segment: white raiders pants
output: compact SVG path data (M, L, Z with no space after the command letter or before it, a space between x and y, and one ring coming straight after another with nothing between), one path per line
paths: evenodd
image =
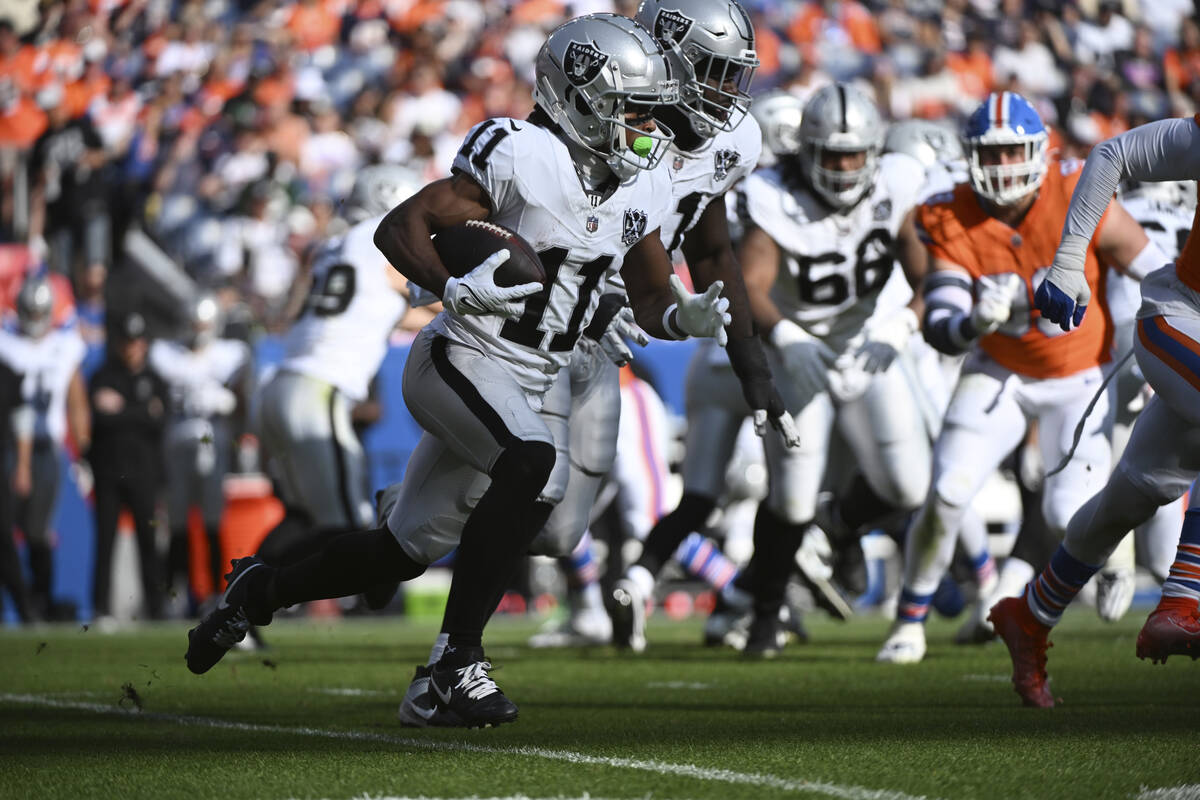
M316 528L324 530L341 529L348 530L369 527L373 516L372 505L367 497L365 455L351 424L350 404L343 394L327 382L286 370L279 370L260 391L261 435L271 457L272 471L281 489L285 505L304 511Z
M561 464L568 464L568 475L565 492L551 514L543 530L530 546L533 553L555 557L567 556L573 551L588 528L592 510L604 478L612 469L616 457L621 407L621 394L618 368L591 339L581 337L573 353L569 367L561 373L545 398L542 414L554 433L557 453L555 474Z
M857 375L866 381L862 389L836 400L828 390L808 397L802 396L777 354L769 351L777 384L800 433L800 446L788 449L779 436L766 436L765 445L769 477L768 508L793 524L811 522L826 465L831 435L834 423L850 447L867 482L877 494L897 508L917 508L927 493L930 475L930 444L928 428L916 396L917 389L906 373L907 354L901 354L886 371L870 376ZM845 376L831 369L831 380L837 381Z
M991 473L1022 440L1031 421L1037 420L1040 452L1048 471L1058 465L1071 447L1075 427L1103 380L1099 366L1063 378L1035 379L1017 375L978 352L968 357L952 396L940 435L934 447L931 492L907 536L905 562L905 586L916 594L932 594L951 561L962 516ZM1061 536L1075 511L1106 481L1112 460L1108 435L1111 423L1109 393L1099 397L1072 459L1062 471L1045 479L1042 510L1048 527Z
M463 525L490 484L489 471L506 448L518 441L554 443L558 440L545 416L534 410L527 394L518 384L502 361L471 347L452 342L427 328L417 335L410 350L403 377L403 396L412 415L426 432L412 454L387 519L387 526L410 558L428 565L450 553L459 543ZM562 499L568 476L567 460L559 458L539 500L554 503ZM566 440L565 417L559 422L550 416L561 440Z
M1177 279L1173 265L1148 275L1142 285L1143 304L1139 316L1133 350L1139 365L1155 394L1135 422L1132 432L1121 459L1103 491L1091 499L1071 521L1066 541L1071 554L1087 563L1101 563L1129 529L1145 521L1160 507L1184 495L1200 472L1200 296ZM1200 493L1192 492L1190 508L1200 508Z
M685 455L682 469L684 492L708 498L715 502L725 491L727 471L743 421L752 413L745 401L740 382L732 369L725 350L710 340L705 340L693 354L687 373L685 391L686 424Z
M617 453L612 472L612 479L617 487L616 502L624 533L642 542L659 519L673 509L679 496L672 490L668 460L668 451L672 435L670 420L664 403L649 383L633 377L620 386L621 403Z

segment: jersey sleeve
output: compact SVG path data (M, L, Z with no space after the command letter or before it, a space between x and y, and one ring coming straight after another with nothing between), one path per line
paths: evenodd
M779 180L778 174L773 170L763 170L751 174L743 183L745 202L744 211L746 219L756 227L761 229L773 238L778 239L781 230L787 222L781 202L781 194L784 190ZM804 222L802 218L796 222Z
M508 119L489 119L475 126L467 135L453 162L452 171L469 176L483 188L489 198L493 215L500 216L517 200L516 169L519 148L517 142L521 129L513 127Z
M927 180L926 170L919 161L909 155L901 153L888 153L881 160L881 168L887 177L889 194L899 208L904 209L904 215L919 203L926 188Z
M1141 181L1159 181L1177 179L1193 179L1200 175L1200 118L1162 120L1140 126L1102 143L1091 151L1072 197L1063 233L1090 239L1099 224L1121 180L1130 178Z
M82 336L78 333L77 329L71 329L66 332L66 346L64 349L64 363L72 373L79 368L86 356L87 348Z
M762 146L762 136L760 127L755 119L751 116L747 116L737 128L739 159L735 169L730 173L735 176L731 184L736 184L739 180L748 176L753 173L761 156Z

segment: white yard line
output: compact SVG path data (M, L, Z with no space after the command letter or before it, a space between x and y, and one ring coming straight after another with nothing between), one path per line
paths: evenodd
M347 687L317 687L306 690L312 693L324 694L338 696L366 696L370 697L385 696L396 696L398 692L383 690L375 690Z
M716 684L698 682L676 681L667 681L665 682L651 682L646 684L647 688L681 689L694 690L703 690L716 687Z
M1154 789L1143 788L1137 796L1137 800L1200 800L1200 784L1187 784L1178 786Z
M433 741L361 731L255 724L195 716L129 711L115 705L67 701L38 695L2 693L0 702L73 710L188 726L346 740L380 742L399 746L436 751L465 752L523 756L583 765L606 766L712 782L761 787L793 793L816 794L848 800L928 800L923 796L918 797L894 790L879 790L827 782L790 779L762 773L745 773L729 770L641 759L594 756L571 751L522 746L507 747L443 741Z

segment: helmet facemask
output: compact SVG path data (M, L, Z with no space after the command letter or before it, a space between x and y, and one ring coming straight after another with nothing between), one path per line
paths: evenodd
M668 60L674 72L680 76L681 87L679 107L687 116L697 134L708 139L718 131L730 131L735 130L749 112L751 101L749 90L754 75L760 63L754 50L743 50L739 56L729 58L711 52L694 43L687 43L681 51L679 45L673 44L668 50Z
M998 206L1013 205L1038 189L1047 171L1046 151L1048 138L1045 132L1029 135L989 135L965 140L964 145L968 155L969 176L973 188L976 193ZM985 164L980 152L988 148L1014 146L1022 146L1024 155L1020 162L1005 164Z
M834 208L846 208L857 204L870 188L877 168L879 151L877 147L864 148L859 144L839 146L834 142L808 140L802 143L803 160L807 169L807 177L813 189ZM862 167L851 170L834 169L823 166L826 153L840 154L849 153L860 153L864 155Z

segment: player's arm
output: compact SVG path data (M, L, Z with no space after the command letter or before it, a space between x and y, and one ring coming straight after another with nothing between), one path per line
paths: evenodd
M1008 319L1012 301L1011 292L1000 287L985 290L981 295L979 304L974 302L971 275L961 266L931 255L929 273L924 282L924 310L923 330L926 341L940 352L950 355L960 355L968 351L978 338L993 331Z
M648 334L659 339L678 340L693 336L714 338L723 333L725 325L729 324L728 299L719 296L724 284L717 280L702 294L687 293L679 278L674 274L669 257L661 241L660 231L657 227L627 251L621 270L636 322Z
M762 343L756 335L745 282L733 252L723 194L710 202L695 226L685 234L682 247L695 287L702 290L718 280L725 284L724 296L729 299L732 320L726 331L728 338L726 346L731 365L740 382L747 403L754 412L756 429L762 436L764 423L769 419L789 438L793 429L789 421L781 419L787 414L782 399L775 387Z
M66 403L69 422L79 453L86 453L90 446L91 438L91 418L88 400L87 389L80 370L76 369L68 385Z
M899 229L897 239L896 255L906 279L912 288L914 296L908 306L919 320L922 316L924 309L923 283L930 269L930 257L917 231L916 222L917 207L913 207L906 216Z
M1171 119L1149 123L1101 143L1091 151L1074 191L1063 229L1062 239L1051 269L1035 294L1035 304L1044 316L1059 324L1065 330L1081 323L1091 293L1083 276L1087 247L1121 180L1158 181L1191 178L1200 173L1200 126L1192 119Z
M1111 205L1107 216L1096 237L1097 254L1107 263L1113 265L1127 275L1139 281L1151 272L1160 268L1170 261L1166 254L1148 237L1142 227L1119 202L1114 201Z
M374 235L374 243L391 265L405 277L443 297L447 282L451 277L432 244L431 237L442 230L465 221L486 219L491 212L489 198L478 182L461 173L429 184L388 213L380 223Z

